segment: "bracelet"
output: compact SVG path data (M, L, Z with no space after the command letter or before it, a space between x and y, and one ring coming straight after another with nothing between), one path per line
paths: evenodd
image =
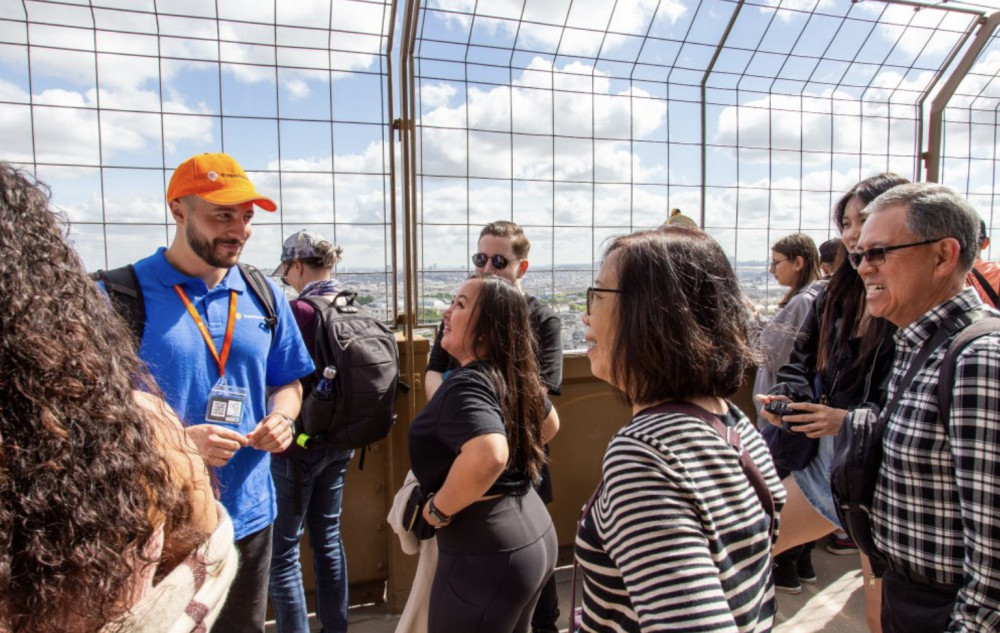
M453 515L446 515L438 510L435 506L433 500L436 493L431 493L427 499L428 512L437 524L442 527L448 525L452 521Z

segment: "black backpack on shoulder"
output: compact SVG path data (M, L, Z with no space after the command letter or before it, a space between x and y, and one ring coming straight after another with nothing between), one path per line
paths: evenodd
M102 283L115 311L129 326L135 338L136 349L142 341L146 323L145 306L141 288L133 265L130 264L122 267L108 270L99 270L89 276L94 280ZM273 337L277 323L276 300L264 274L257 267L239 262L238 267L250 290L258 299L264 308L266 325Z
M315 365L315 384L319 384L324 368L334 366L338 372L333 380L332 398L316 397L316 386L304 398L299 418L296 422L297 443L305 448L322 447L344 450L364 448L388 435L396 419L395 404L398 391L408 392L408 386L400 382L398 347L394 333L382 322L355 304L356 292L342 291L334 297L309 296L300 298L316 309L317 317L314 348L311 352ZM364 451L359 464L363 467Z

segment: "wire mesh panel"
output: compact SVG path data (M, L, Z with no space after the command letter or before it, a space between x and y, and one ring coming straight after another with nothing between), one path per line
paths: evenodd
M140 258L169 243L174 232L164 199L172 169L191 154L224 151L238 159L259 190L279 202L278 213L258 212L242 259L269 271L277 265L282 239L302 227L317 230L346 249L337 275L383 314L391 314L391 254L386 51L391 26L389 0L299 0L295 2L228 0L201 2L185 0L3 0L0 4L0 119L4 141L1 158L25 166L51 187L54 202L71 220L71 236L88 269L121 265Z
M988 15L1000 9L994 0L939 3L920 0L489 0L421 0L412 50L416 97L416 156L419 321L434 322L471 265L480 228L493 219L511 219L523 225L532 243L526 289L552 304L564 319L566 348L581 345L583 295L609 236L662 224L675 207L705 227L729 253L751 301L769 311L783 292L765 270L774 241L801 230L820 242L835 235L829 212L837 197L859 179L887 169L920 180L931 161L944 181L969 197L991 227L995 227L1000 51L993 35L966 70L959 62ZM2 158L26 166L52 186L54 202L72 219L72 236L89 269L135 260L171 239L173 232L163 197L173 166L200 151L228 151L244 165L260 189L280 200L278 214L260 213L244 259L270 268L286 235L302 227L316 228L346 248L339 274L388 316L394 309L392 260L389 51L392 33L403 19L390 0L214 0L0 0L0 121L5 140ZM962 76L942 116L939 162L928 129L930 103L954 73Z
M674 207L702 222L730 254L749 297L763 309L772 309L782 291L767 273L771 244L791 232L806 232L818 243L835 236L829 213L838 196L863 177L890 170L912 179L921 177L922 105L983 13L974 3L959 11L879 2L679 0L655 1L428 0L424 6L416 54L420 104L419 163L425 293L441 299L468 273L480 226L493 219L511 219L522 224L533 244L525 288L549 301L564 318L568 349L582 343L582 296L609 236L660 225ZM995 194L988 176L995 167L996 106L985 84L996 76L998 65L992 45L968 83L965 115L949 111L947 135L982 136L975 154L967 142L953 148L957 161L977 160L977 185L963 180L971 170L955 166L958 190L978 193L980 211L990 217Z

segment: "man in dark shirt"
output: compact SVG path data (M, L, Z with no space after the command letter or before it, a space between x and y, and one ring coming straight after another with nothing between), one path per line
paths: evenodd
M472 256L477 275L494 275L507 279L523 292L521 280L529 268L528 258L530 243L519 224L507 221L495 221L485 226L480 233L477 253ZM525 294L529 309L529 316L536 339L537 359L542 380L548 395L559 395L561 391L562 369L562 347L561 322L554 312L535 298ZM556 623L559 613L555 579L553 575L544 587L532 619L532 630L536 633L547 633L558 630ZM425 380L425 392L429 401L450 370L457 366L454 360L440 345L443 328L439 328L437 338L430 354ZM542 440L546 445L557 433L560 424L554 406L542 425ZM542 471L542 478L537 491L544 502L551 503L552 493L550 472L547 464Z

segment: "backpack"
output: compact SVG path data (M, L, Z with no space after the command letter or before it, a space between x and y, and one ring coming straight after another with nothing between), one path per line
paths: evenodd
M338 370L333 382L332 398L317 397L316 386L304 397L299 417L296 423L297 443L304 448L319 446L341 450L362 448L360 464L363 469L364 450L367 446L387 436L396 419L395 402L398 390L407 392L409 387L400 382L398 347L394 333L383 323L355 305L356 292L342 291L334 297L311 296L300 298L316 309L317 317L314 348L311 352L315 365L314 378L318 386L324 368L331 365Z
M837 514L843 528L862 552L870 557L876 577L887 567L887 560L875 546L871 523L871 512L876 484L883 457L882 443L888 419L902 395L933 352L947 337L959 329L959 333L948 347L939 372L937 390L939 419L947 434L956 356L973 340L988 333L1000 330L1000 316L993 314L974 315L971 323L967 320L940 327L914 360L907 373L900 382L893 399L879 416L871 408L859 408L848 414L836 439L831 471L831 485Z
M93 280L102 283L116 313L126 321L135 337L136 347L142 340L146 323L145 306L141 288L133 264L109 270L100 270L90 275ZM276 302L272 291L263 273L256 267L239 262L238 267L250 290L263 306L265 314L265 323L273 338L277 322Z

